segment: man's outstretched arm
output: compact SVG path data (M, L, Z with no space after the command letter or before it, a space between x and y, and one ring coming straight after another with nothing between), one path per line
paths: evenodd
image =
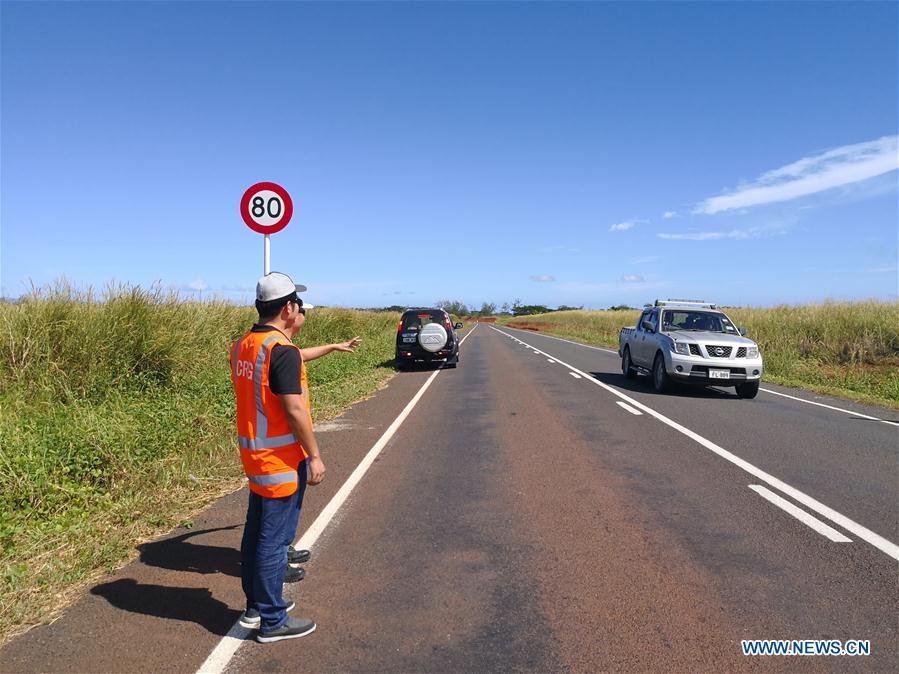
M346 342L318 346L306 348L300 350L303 361L310 361L319 358L335 351L353 353L361 343L361 337L358 336Z

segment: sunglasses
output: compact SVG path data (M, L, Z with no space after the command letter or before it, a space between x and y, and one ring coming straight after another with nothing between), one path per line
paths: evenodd
M303 303L302 299L298 298L291 300L298 305L298 310L300 314L305 315L306 311L303 307Z

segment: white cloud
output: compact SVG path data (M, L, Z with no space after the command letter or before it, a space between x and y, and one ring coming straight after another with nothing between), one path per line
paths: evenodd
M208 284L204 280L200 279L197 279L188 284L187 288L197 292L201 292L209 288Z
M670 219L678 216L677 212L673 211L667 211L665 212L664 212L662 217L665 219Z
M726 231L717 231L674 233L658 233L656 237L667 240L688 240L699 241L729 239L755 239L766 238L787 233L787 227L782 226L776 226L754 227L743 229L737 229Z
M644 256L632 258L630 261L631 264L646 264L654 262L659 260L660 256L653 255L651 256Z
M530 279L537 282L553 282L556 280L554 276L550 275L530 275Z
M744 184L728 194L712 197L701 202L694 209L694 213L709 214L790 200L867 180L899 168L899 136L887 136L876 140L844 146L805 158L765 173L752 182Z
M632 228L643 221L634 219L634 220L625 221L612 225L609 229L610 232L615 231L626 231Z
M622 276L621 280L627 283L643 283L645 280L643 276L634 274L632 275L626 275Z

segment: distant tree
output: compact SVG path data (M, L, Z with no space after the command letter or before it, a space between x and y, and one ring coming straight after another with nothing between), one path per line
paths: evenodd
M560 305L557 309L557 311L565 311L582 310L584 306L576 306Z
M501 312L504 314L510 314L511 312L511 308L509 303L508 302L504 302L501 307Z
M489 316L495 314L496 310L496 306L494 303L484 302L479 310L479 314L485 316Z
M462 302L455 300L441 300L436 303L436 306L448 312L448 313L460 316L470 315L469 308Z
M629 306L625 304L615 305L609 308L610 311L628 311L635 310L634 308Z
M554 310L542 305L527 305L517 304L513 306L513 315L516 316L541 314L550 313Z

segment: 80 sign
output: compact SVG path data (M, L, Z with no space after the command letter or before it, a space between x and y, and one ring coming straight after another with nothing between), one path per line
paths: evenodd
M271 234L279 231L286 227L292 216L293 210L292 201L287 191L279 185L271 182L260 182L250 187L244 194L240 203L240 212L244 221L252 230L262 234Z

